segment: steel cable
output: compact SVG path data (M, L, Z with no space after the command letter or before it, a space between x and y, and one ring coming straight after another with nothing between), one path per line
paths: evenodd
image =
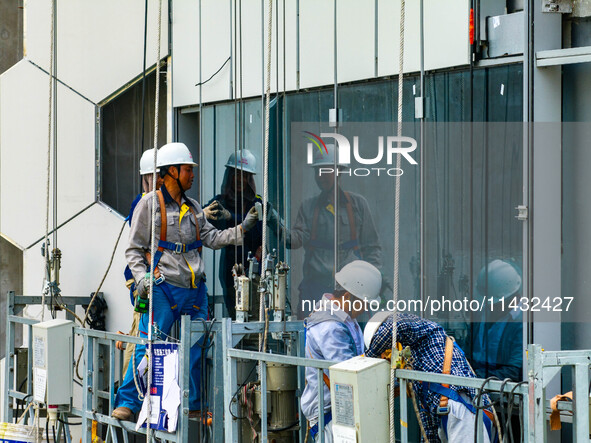
M393 314L392 347L393 353L396 348L397 336L397 305L399 286L399 234L400 228L399 224L400 216L400 175L396 175L395 185L394 218L394 260L393 273ZM400 138L402 134L402 115L403 93L403 73L404 51L404 32L405 10L405 0L401 0L400 11L400 34L399 57L398 92L397 135ZM396 359L392 358L391 362L390 381L391 386L389 404L390 426L390 443L395 443L395 439L394 406L395 399L394 392L395 381ZM397 157L397 169L400 170L401 162L401 156L398 152Z
M44 281L42 295L42 303L41 321L44 322L45 308L45 298L47 290L51 290L49 285L51 276L49 269L49 247L48 243L49 231L49 217L50 195L51 152L52 138L53 97L54 73L53 69L54 63L54 28L55 2L51 0L50 35L50 50L49 73L49 89L48 112L48 134L47 157L46 184L46 209L44 247Z
M156 70L155 77L156 89L155 96L153 156L152 194L151 243L150 247L151 251L150 264L149 291L149 314L148 344L148 356L152 355L153 338L152 334L153 314L153 290L156 247L156 207L158 202L156 193L157 179L158 131L160 83L161 29L162 7L162 0L158 0L158 26L156 50ZM153 374L152 359L148 357L148 377L146 401L147 401L147 428L146 439L148 443L151 443L152 438L151 417L152 410L151 399L151 387ZM180 177L180 166L177 166L177 176ZM166 220L161 220L161 224L166 222ZM181 195L184 190L180 189Z
M266 88L265 95L265 120L263 166L263 213L261 258L262 262L261 267L261 279L264 279L266 275L266 268L267 262L265 258L266 254L267 240L267 219L268 189L269 133L270 96L271 74L272 22L272 14L273 0L269 0L267 40ZM259 317L260 321L266 321L267 313L265 309L265 292L261 291L260 296ZM265 330L263 334L259 334L259 348L262 352L266 352L266 341L267 327L268 323L265 323Z

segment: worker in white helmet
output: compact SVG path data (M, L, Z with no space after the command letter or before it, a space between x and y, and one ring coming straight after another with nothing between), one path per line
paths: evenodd
M256 187L254 178L256 173L256 157L248 150L244 149L231 154L228 159L222 184L221 193L212 198L203 209L208 221L219 229L226 229L237 225L242 222L256 202L262 202L262 198L256 192ZM232 269L235 264L242 264L248 269L247 257L250 251L260 262L261 257L262 233L262 222L258 222L256 226L245 234L242 245L236 246L228 246L222 249L219 265L219 278L222 286L226 307L231 318L235 319L235 290Z
M151 322L147 313L150 279L153 279L153 321L162 340L169 333L174 322L179 319L181 314L190 314L192 320L199 318L206 319L208 315L207 289L204 280L204 265L201 255L201 246L217 249L233 244L241 244L243 233L254 227L258 221L258 213L254 208L239 226L221 231L208 223L198 202L186 196L185 192L191 188L194 177L193 169L196 165L187 147L182 143L169 143L159 150L160 174L164 181L160 190L156 192L157 208L156 225L158 249L154 257L154 264L160 274L160 279L150 274L151 218L154 192L147 193L137 204L132 221L126 257L137 286L136 309L143 311L139 328L141 338L147 338ZM129 420L141 405L134 381L134 365L129 365L125 378L117 393L116 403L117 407L112 413L113 418ZM200 383L202 343L197 342L191 349L191 371L189 391L189 417L201 417L201 398ZM135 361L139 363L145 353L145 346L137 345L135 352Z
M154 168L153 164L154 148L144 151L140 159L140 166L139 171L141 180L142 190L132 202L129 214L126 219L130 227L136 205L144 195L152 190L153 184L153 178ZM135 302L135 281L128 265L124 271L124 276L126 281L126 285L130 292L131 305L134 306ZM119 341L116 344L117 348L121 350L124 349L123 373L125 373L132 354L135 348L135 344L129 344L125 345ZM141 315L139 312L133 311L133 316L132 325L128 335L137 336L138 332L138 326ZM159 190L163 182L162 178L158 175L156 181L156 189ZM160 170L156 168L156 174Z
M394 315L390 312L378 312L369 321L364 329L365 356L375 358L389 358L392 345L392 332L396 327L396 340L402 347L410 347L411 357L408 362L413 370L435 373L442 373L471 378L476 377L462 350L438 323L411 314L397 313L395 327L393 322ZM472 388L435 383L415 382L413 386L419 405L421 421L429 442L474 442L475 426L475 418L476 390ZM494 441L493 416L492 411L485 409L484 420L485 427L484 442ZM490 405L490 400L487 395L481 395L478 405Z
M283 221L277 218L276 212L272 211L269 226L274 231L278 230L281 238L285 237L287 248L296 249L302 247L306 250L303 265L303 279L299 286L299 310L303 307L303 300L318 301L323 293L330 292L334 289L333 271L335 260L334 254L335 182L335 172L326 172L325 169L334 168L335 145L327 144L325 151L315 150L313 157L314 176L317 185L320 189L320 194L304 201L298 211L294 226L290 229L285 229ZM382 250L373 218L367 200L361 195L344 190L338 185L338 259L337 263L341 266L356 260L365 260L380 269L382 264Z
M344 361L364 353L363 332L355 319L368 308L368 302L378 301L382 282L381 273L376 267L365 261L355 260L343 267L335 276L339 288L324 295L317 305L317 309L306 319L306 357L321 360ZM319 414L318 383L324 383L324 404L325 442L332 443L332 421L329 371L325 369L322 380L318 380L318 369L307 367L306 372L306 386L301 398L301 408L310 425L310 434L314 442L318 439L318 420Z
M481 269L476 282L475 297L487 307L482 313L482 318L474 327L472 360L474 369L479 377L485 378L495 376L500 379L510 378L515 381L522 381L523 347L523 320L522 308L519 302L522 292L522 279L518 268L507 261L497 259L492 261Z

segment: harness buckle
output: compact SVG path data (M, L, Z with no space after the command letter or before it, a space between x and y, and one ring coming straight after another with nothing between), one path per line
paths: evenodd
M448 415L449 413L449 406L438 406L437 409L437 414L440 415Z
M164 275L161 274L159 278L155 279L154 282L155 285L159 285L165 281L165 279Z
M177 242L173 244L175 245L175 249L172 251L176 254L180 254L184 252L184 248L185 246L183 243Z

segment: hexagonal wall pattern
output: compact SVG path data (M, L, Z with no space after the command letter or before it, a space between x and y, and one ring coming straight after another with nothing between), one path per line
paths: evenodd
M60 288L64 296L88 296L96 290L106 270L123 221L101 206L96 204L75 218L59 230L58 242L62 255L60 278ZM101 288L108 305L107 318L107 329L111 331L121 330L127 332L130 328L133 308L130 303L129 292L125 285L123 271L126 265L124 253L128 242L128 226L122 234L109 274ZM27 295L39 295L42 287L43 279L43 259L37 246L25 251L23 292Z
M48 132L49 76L27 61L22 60L0 76L0 189L2 196L0 203L0 231L22 247L26 247L44 235L45 225ZM57 206L58 224L67 220L95 200L95 106L68 88L59 84L57 93L58 115L57 123L58 135L57 151L58 163L58 191ZM50 203L50 230L52 225L53 213ZM50 195L53 200L53 173L50 177L52 185Z
M57 25L57 77L83 95L96 103L102 100L122 86L142 73L143 66L144 12L144 0L123 1L117 0L86 1L72 0L59 0L58 4ZM27 0L26 5L26 29L36 31L26 33L26 57L48 71L50 54L50 14L51 1L43 0ZM164 0L150 0L148 6L147 67L155 64L157 55L158 1L162 1L161 36L161 57L168 55L168 2Z

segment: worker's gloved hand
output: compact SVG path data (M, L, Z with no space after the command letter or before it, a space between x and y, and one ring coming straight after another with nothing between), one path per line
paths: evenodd
M278 229L280 230L284 227L284 223L278 212L274 209L270 202L267 205L267 224L272 231L276 233Z
M249 211L246 217L242 223L241 225L244 232L246 232L255 227L259 220L259 216L256 207L253 206Z
M136 290L137 296L144 298L148 298L149 284L149 280L145 279L147 278L142 278L136 285Z
M205 215L208 220L216 221L217 220L230 220L231 216L230 212L224 208L222 204L215 199L210 205L203 209Z

